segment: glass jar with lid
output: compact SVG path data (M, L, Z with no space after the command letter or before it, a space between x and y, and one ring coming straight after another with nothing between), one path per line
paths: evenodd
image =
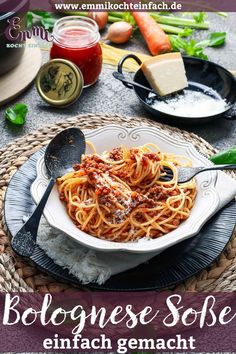
M95 21L87 17L77 16L69 16L59 19L54 26L53 35L54 39L50 54L51 59L60 58L69 60L78 66L82 73L84 78L84 88L92 85L97 81L102 69L102 51L99 42L100 38L99 29Z

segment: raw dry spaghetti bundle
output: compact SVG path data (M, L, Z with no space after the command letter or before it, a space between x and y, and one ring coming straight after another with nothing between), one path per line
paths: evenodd
M161 152L158 147L152 144L146 145L129 149L125 147L116 148L109 152L105 152L101 155L96 154L84 155L81 164L74 166L74 171L58 179L57 183L61 200L65 202L69 214L74 222L80 229L93 236L111 241L124 242L137 240L143 237L156 238L165 234L178 227L182 221L188 218L196 195L196 186L194 180L186 184L177 184L177 166L190 166L191 162L186 158ZM168 182L160 181L164 165L173 171L173 179Z

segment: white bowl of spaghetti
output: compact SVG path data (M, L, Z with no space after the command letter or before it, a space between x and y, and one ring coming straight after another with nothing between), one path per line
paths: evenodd
M124 251L137 253L160 252L173 245L197 234L206 221L216 212L219 202L219 198L215 185L217 176L216 172L208 172L201 174L195 179L185 184L177 184L177 166L202 166L212 164L197 151L192 144L172 137L155 128L145 127L130 129L112 125L84 132L88 143L86 153L79 164L73 167L71 171L57 180L44 211L44 215L50 225L66 234L84 246L102 251ZM31 193L35 203L39 202L45 190L48 180L43 155L37 162L37 177L31 187ZM169 182L161 182L160 177L165 165L173 170L173 180Z

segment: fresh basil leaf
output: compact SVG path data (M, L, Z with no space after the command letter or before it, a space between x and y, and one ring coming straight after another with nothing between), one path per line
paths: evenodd
M233 147L227 150L223 151L222 151L214 155L209 158L214 164L235 164L236 162L236 147Z
M215 47L220 46L224 44L226 39L226 32L212 32L214 33L210 33L206 39L202 41L198 42L197 46L202 47Z
M209 42L208 46L214 47L223 45L224 44L226 39L226 34L227 36L226 32L214 32L209 35Z
M19 104L15 104L15 105L8 108L7 109L5 113L5 118L13 124L18 125L22 125L25 123L25 119L28 112L28 106L22 103L17 103Z

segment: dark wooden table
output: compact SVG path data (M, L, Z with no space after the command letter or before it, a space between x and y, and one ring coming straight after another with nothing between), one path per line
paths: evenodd
M18 137L20 137L36 129L45 124L61 121L69 117L82 113L107 113L112 114L116 113L126 116L142 116L152 118L143 108L136 97L133 91L125 88L112 77L112 69L105 67L98 83L92 87L84 90L81 98L74 105L64 109L58 109L50 107L44 104L35 89L34 85L18 98L15 102L23 102L27 104L29 108L29 112L26 124L22 127L14 126L6 122L4 118L4 113L6 106L0 108L0 137L0 146L3 146ZM211 31L227 31L227 42L224 47L217 49L208 49L206 50L210 60L214 61L231 70L236 70L236 13L230 13L228 18L224 18L214 14L209 15ZM193 132L199 135L216 147L220 149L226 148L236 144L236 122L221 118L213 123L205 125L192 127L186 126L182 126L182 128ZM146 47L141 38L135 38L127 45L123 47L126 49L134 50L146 52ZM197 37L205 38L207 35L207 31L198 31ZM43 52L44 61L48 61L48 52Z

